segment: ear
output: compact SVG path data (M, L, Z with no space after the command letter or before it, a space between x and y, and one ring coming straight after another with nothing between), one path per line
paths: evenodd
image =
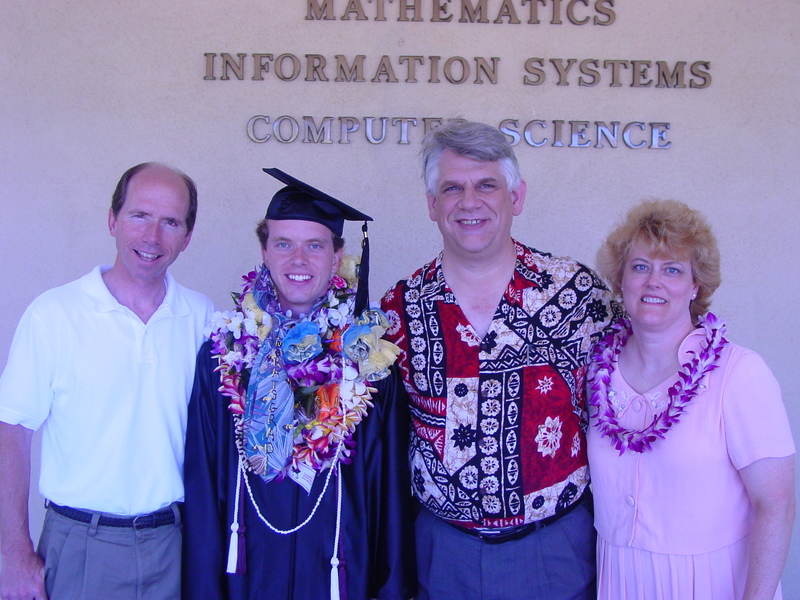
M111 237L116 237L116 218L114 214L112 209L110 207L108 214L108 226Z
M187 233L182 247L181 252L185 250L188 246L191 239L192 238L193 230Z
M332 267L331 274L332 278L337 272L341 263L342 258L344 249L341 248L335 252Z
M265 266L269 269L269 265L267 263L267 253L266 248L262 248L261 251L262 261Z
M430 195L426 195L427 202L429 213L429 218L433 221L437 221L436 209L437 201L436 196Z
M513 190L511 190L512 210L512 214L516 216L520 215L523 209L527 190L527 186L525 180L520 180L519 185Z

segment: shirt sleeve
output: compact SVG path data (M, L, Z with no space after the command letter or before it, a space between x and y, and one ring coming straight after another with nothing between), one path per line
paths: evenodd
M779 384L769 368L760 356L754 352L740 347L735 347L726 373L722 399L723 417L728 453L734 466L739 470L762 458L790 456L796 452Z
M53 399L52 386L53 374L51 369L53 362L53 336L48 336L43 320L38 316L35 303L27 308L18 325L10 348L8 361L0 380L0 421L13 425L20 425L33 430L37 430L48 416Z
M389 324L385 336L386 339L403 348L401 338L403 337L402 332L402 316L403 312L402 301L402 283L399 283L388 290L384 295L381 301L381 309L386 314Z
M599 330L604 334L610 326L623 317L624 313L623 307L616 299L601 277L597 273L590 269L590 271L595 279L595 297L600 301L606 310L606 314L604 318L598 320Z

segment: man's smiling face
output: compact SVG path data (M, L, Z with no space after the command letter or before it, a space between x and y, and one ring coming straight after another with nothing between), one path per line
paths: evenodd
M168 268L188 245L191 235L187 228L187 217L189 205L189 192L183 179L176 173L162 166L156 165L147 167L133 176L129 182L124 202L116 217L111 210L108 219L110 233L116 239L117 255L115 266L121 268L120 272L127 280L162 281Z
M298 220L269 220L266 246L261 250L264 263L269 270L283 311L291 310L293 315L307 314L319 298L326 293L332 276L336 273L342 256L342 250L334 251L333 234L326 226L312 221Z
M437 223L443 238L445 249L453 254L489 256L508 247L513 217L520 214L524 205L525 185L522 181L514 191L510 189L498 162L474 160L446 149L439 158L439 174L436 194L427 196L430 218Z

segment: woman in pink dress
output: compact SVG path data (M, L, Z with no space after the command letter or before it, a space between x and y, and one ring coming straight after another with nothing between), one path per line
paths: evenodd
M598 254L599 270L622 299L627 317L596 346L587 380L590 418L588 446L596 515L599 599L607 600L766 600L782 598L779 581L786 559L794 516L794 446L778 383L762 359L754 352L726 340L724 321L709 312L710 298L720 282L718 245L707 223L698 212L677 201L647 201L629 211L626 221L612 232Z

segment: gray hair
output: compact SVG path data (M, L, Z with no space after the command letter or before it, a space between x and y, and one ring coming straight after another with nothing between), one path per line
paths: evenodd
M439 160L444 151L448 149L459 155L483 162L498 162L509 189L514 189L522 182L517 159L510 143L505 136L497 129L485 124L460 120L453 120L429 132L424 138L421 153L424 178L428 195L435 195L439 177Z

